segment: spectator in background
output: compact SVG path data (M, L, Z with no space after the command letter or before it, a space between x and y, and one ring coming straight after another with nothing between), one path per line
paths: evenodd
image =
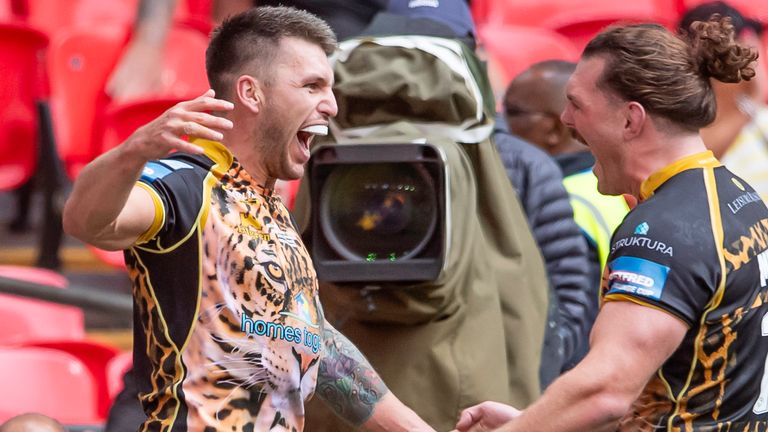
M573 363L577 354L583 352L588 344L591 299L593 290L589 286L588 273L587 246L575 222L567 193L562 183L562 176L555 162L536 147L512 135L507 131L503 119L499 117L496 122L493 138L508 177L518 194L534 237L544 259L550 284L550 303L540 371L542 390L561 374L565 365Z
M756 76L752 80L735 83L725 83L715 80L710 80L717 100L717 116L714 122L701 132L706 146L725 164L735 173L743 178L752 185L763 200L768 200L768 107L764 104L766 77L765 59L760 58L756 67ZM735 30L736 40L746 46L753 47L763 54L761 39L764 27L757 21L746 18L736 9L724 2L718 1L700 5L686 12L678 27L683 34L687 33L692 22L705 19L715 13L730 18Z
M611 235L629 210L623 197L601 195L597 190L597 179L591 171L595 161L588 148L574 138L569 128L562 123L559 116L566 104L565 87L576 66L574 62L550 60L534 64L512 80L506 90L503 100L504 117L511 132L536 145L553 157L560 167L564 178L563 183L569 194L575 221L587 241L589 268L589 306L585 313L588 335L597 314L601 274L609 252ZM583 343L566 362L565 369L571 369L588 351L588 343Z
M162 58L167 35L173 18L176 0L140 0L134 26L130 40L107 82L105 90L114 101L123 101L138 98L152 93L160 88L162 80L161 73Z
M0 425L0 432L64 432L66 431L62 425L57 421L45 415L33 413L26 413L14 417L1 424Z
M109 79L106 88L107 93L116 101L123 101L148 95L159 88L162 81L161 71L162 57L167 36L173 21L178 2L187 0L140 0L131 38ZM284 5L306 10L326 20L337 35L339 41L354 35L364 28L378 11L386 7L388 0L242 0L210 0L209 10L210 19L216 24L253 6L271 6Z

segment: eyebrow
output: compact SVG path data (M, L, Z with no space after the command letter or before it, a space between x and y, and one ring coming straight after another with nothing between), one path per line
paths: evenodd
M304 78L303 83L318 82L322 84L322 85L326 85L333 86L334 82L334 78L332 77L330 81L330 82L324 77L323 76L319 74L314 73Z

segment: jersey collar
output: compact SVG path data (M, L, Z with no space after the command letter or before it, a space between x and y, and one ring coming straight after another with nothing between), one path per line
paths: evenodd
M229 169L233 162L234 158L230 151L220 142L208 140L200 138L194 138L191 142L196 145L202 147L205 155L209 157L217 166L216 171L223 173Z
M689 169L715 167L721 166L721 163L716 159L711 151L708 150L703 152L692 154L676 161L653 173L641 184L640 193L640 200L644 201L654 194L655 190L672 177L681 172Z
M190 142L203 148L204 154L212 160L216 165L212 170L217 177L221 178L231 170L235 164L234 156L225 145L219 142L199 138L195 138ZM240 180L245 180L250 183L250 187L256 190L260 194L268 197L273 195L275 189L270 189L256 183L238 162L236 165L239 169L235 170L237 174L231 174L236 178Z

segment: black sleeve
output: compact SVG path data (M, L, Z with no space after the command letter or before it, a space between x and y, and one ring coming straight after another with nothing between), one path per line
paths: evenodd
M614 235L607 264L604 301L626 300L663 310L679 318L691 326L695 325L716 290L720 274L719 261L713 247L714 237L708 218L704 219L701 215L709 215L705 200L687 197L685 206L676 205L668 200L657 202L652 201L642 204L630 213Z
M207 158L179 154L160 160L151 161L146 164L139 181L154 193L162 207L162 211L156 215L157 224L153 224L154 231L147 240L145 247L156 249L162 249L170 247L182 240L198 222L203 204L204 182L212 163L206 163Z

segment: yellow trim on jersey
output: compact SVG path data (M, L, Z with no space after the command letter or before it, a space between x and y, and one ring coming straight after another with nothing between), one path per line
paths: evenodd
M162 330L169 344L178 358L182 357L178 346L174 342L169 333L169 327L164 317L160 303L157 298L151 280L150 274L142 260L139 254L134 253L137 264L144 268L145 277L146 277L147 288L157 311L158 317L163 327ZM180 403L177 390L178 384L184 379L183 375L180 380L177 374L179 373L176 369L174 378L177 384L172 387L171 395L177 402L177 408ZM171 420L169 429L172 429L176 416L175 414ZM163 423L165 419L155 417L154 419ZM151 335L147 335L148 340L155 336ZM156 383L152 381L153 388ZM148 357L152 356L148 352Z
M673 402L677 403L677 399L673 393L671 386L668 381L664 376L663 373L662 368L657 369L657 375L660 379L665 388L667 395Z
M189 331L181 347L180 348L171 342L170 336L167 332L167 325L162 315L162 311L154 293L154 289L151 284L149 273L147 272L147 282L152 298L156 305L158 314L166 329L165 333L174 348L177 355L175 363L176 371L185 371L182 366L183 354L190 340L197 322L202 295L203 268L202 263L203 250L202 245L202 232L205 225L210 207L210 201L211 191L218 179L210 171L204 180L203 195L203 204L196 220L188 234L181 240L168 249L154 250L143 248L137 248L148 252L158 254L170 253L188 240L193 233L197 232L198 236L198 282L196 304L194 314L189 327ZM175 411L171 419L171 426L175 423L180 407L180 400L178 397L178 388L187 376L183 376L173 384L172 395L177 402ZM141 265L146 268L140 258L136 255L137 259Z
M213 141L200 138L196 138L190 142L203 148L205 154L217 165L211 169L219 177L230 168L234 160L232 153L220 142Z
M201 207L195 222L193 223L189 232L180 240L176 243L167 248L162 248L159 244L159 240L157 245L157 249L151 249L139 246L133 246L136 248L146 252L157 254L163 254L172 252L186 242L197 229L197 225L199 225L201 218L204 213L207 214L207 207L211 204L204 202ZM205 196L205 191L203 191L203 195Z
M202 233L205 222L198 224L198 266L198 280L196 304L193 316L190 325L188 333L180 349L179 354L176 359L175 365L178 370L182 371L182 377L174 386L174 394L178 396L178 387L182 385L186 378L185 369L183 366L183 355L188 345L195 328L198 321L199 314L202 296L203 276L203 268L202 259L203 255L202 238ZM173 416L172 426L175 423L181 403L177 396L179 402ZM206 221L207 215L207 210L202 219ZM209 192L206 196L210 197L210 188L206 188ZM216 179L210 175L206 179L211 178ZM206 209L211 206L204 206Z
M603 303L613 301L628 301L636 304L654 309L665 313L681 321L686 327L690 327L686 321L682 318L669 310L665 309L636 297L630 296L626 294L607 294L603 296Z
M158 241L158 250L151 249L135 246L136 248L149 253L160 254L170 253L186 242L194 232L198 232L198 282L196 304L194 314L186 337L180 349L170 337L165 319L151 283L150 274L146 272L147 287L157 309L158 316L162 322L164 334L173 348L176 355L175 364L176 380L172 387L172 396L176 402L176 408L171 418L170 429L174 425L177 418L181 403L178 393L178 388L182 385L185 378L182 355L189 343L198 319L202 295L203 273L202 258L203 254L202 239L202 232L206 223L210 208L211 192L220 177L227 171L234 161L232 154L221 143L196 138L193 143L202 147L206 156L213 160L215 164L208 173L203 182L202 195L202 204L196 219L188 233L179 241L170 247L164 249L160 247ZM150 191L162 209L162 203L157 192L145 184L140 185ZM139 255L134 253L138 264L147 269ZM148 240L154 237L158 233L154 233ZM179 379L178 373L183 374ZM163 211L163 222L165 216Z
M216 163L210 170L204 179L202 191L203 195L201 208L195 222L188 233L180 240L176 243L166 248L162 248L158 241L157 249L152 249L136 246L143 251L152 253L161 254L172 252L189 239L191 235L195 232L197 226L206 224L210 203L210 198L211 190L223 173L227 171L234 161L232 154L220 143L202 139L196 139L192 142L204 148L204 153Z
M197 222L201 229L201 233L206 224L210 208L211 198L211 194L212 190L215 186L218 180L213 172L209 172L204 181L203 202L204 203L202 211L199 217Z
M724 233L721 216L719 198L716 185L716 179L714 173L714 167L707 167L703 172L704 180L710 212L711 227L714 240L715 248L720 266L721 274L718 283L717 289L701 317L699 325L699 331L694 342L694 350L688 375L685 383L679 394L675 400L676 404L674 412L668 419L668 429L672 431L672 423L675 418L679 416L680 404L680 399L687 391L691 383L697 360L697 354L706 335L705 332L707 326L704 325L707 315L718 307L724 295L726 280L726 272L725 259L723 254L724 240Z
M142 182L137 182L135 185L147 191L150 195L152 199L154 207L154 218L152 223L148 229L136 240L134 244L138 245L146 243L157 235L165 223L166 212L159 194L150 186Z
M721 166L721 163L716 159L711 151L707 151L690 155L674 162L657 171L652 174L641 184L640 193L640 199L645 200L652 196L655 190L665 182L675 175L685 170L697 168L712 168Z

